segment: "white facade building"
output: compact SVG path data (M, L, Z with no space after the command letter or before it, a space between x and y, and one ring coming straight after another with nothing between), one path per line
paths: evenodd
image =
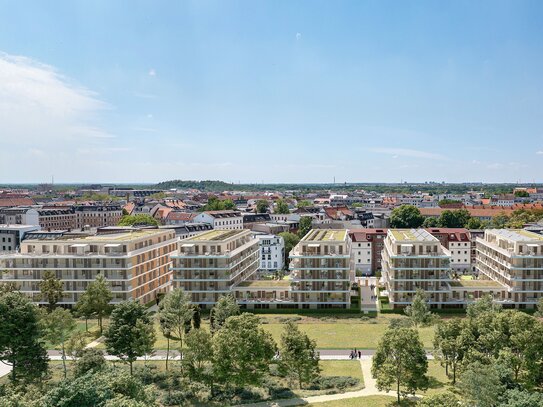
M284 263L284 240L281 236L269 235L256 235L259 240L260 260L260 270L268 272L272 272L283 269Z
M213 229L226 230L243 230L243 218L240 212L231 210L222 210L220 211L209 211L203 212L196 216L193 221L196 223L208 223L212 225Z

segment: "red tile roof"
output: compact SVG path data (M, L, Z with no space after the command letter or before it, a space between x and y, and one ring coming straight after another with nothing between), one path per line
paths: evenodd
M35 203L33 199L29 198L0 198L0 207L7 207L24 206L35 205Z

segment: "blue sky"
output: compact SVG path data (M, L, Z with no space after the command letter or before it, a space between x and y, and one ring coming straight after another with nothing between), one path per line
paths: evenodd
M57 182L152 182L169 179L218 179L234 182L332 182L375 182L424 181L543 182L543 3L539 1L208 1L23 1L0 1L0 144L0 182L44 182L54 175Z

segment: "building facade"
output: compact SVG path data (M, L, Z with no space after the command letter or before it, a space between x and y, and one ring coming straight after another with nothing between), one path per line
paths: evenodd
M137 230L121 233L74 238L38 239L28 239L23 241L17 254L0 255L0 269L7 272L0 274L0 281L16 283L20 290L27 295L36 303L41 304L45 303L40 297L39 283L47 270L53 271L63 284L64 296L58 305L73 306L84 292L90 282L94 281L98 274L103 275L110 283L113 295L113 303L131 299L146 303L155 299L157 294L166 291L171 283L170 257L177 249L177 240L172 230Z
M284 265L285 251L284 244L284 240L282 237L268 234L266 235L257 235L259 242L260 270L268 273L283 269Z
M180 241L178 253L172 256L173 288L181 288L190 295L193 303L198 304L203 308L211 308L222 295L233 293L238 285L252 276L257 272L259 265L259 241L253 237L249 230L214 230Z
M243 230L243 219L241 213L237 211L227 210L222 210L220 211L209 211L203 212L199 214L194 218L194 222L199 223L208 223L212 225L213 229L228 230Z
M351 285L354 280L354 275L351 248L351 240L346 230L324 229L318 229L309 231L292 250L289 257L292 282L291 291L292 301L297 304L299 308L349 308L351 300Z
M95 227L114 226L118 224L122 216L122 208L120 204L92 204L90 205L75 205L73 208L76 220L76 228Z
M39 230L40 228L39 226L29 225L19 225L21 224L8 225L0 224L0 253L7 253L16 251L20 246L21 243L24 238L26 233Z

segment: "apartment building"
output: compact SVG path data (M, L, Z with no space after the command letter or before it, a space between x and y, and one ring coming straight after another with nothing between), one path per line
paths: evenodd
M38 211L34 208L28 207L10 207L8 208L0 208L0 224L17 225L39 225L39 215Z
M235 292L235 288L242 282L248 279L257 272L259 265L259 240L254 238L250 230L213 230L180 241L178 253L172 256L173 287L182 289L191 295L191 301L203 308L211 308L220 296ZM237 295L239 302L244 303L245 299Z
M494 299L503 303L504 307L527 308L533 308L537 302L543 295L543 236L529 231L523 230L492 229L485 231L483 238L477 238L477 256L476 267L480 277L500 284L506 289Z
M221 210L219 211L206 211L199 214L195 217L193 221L197 223L208 223L212 225L213 229L228 230L239 230L243 229L243 217L239 211L227 210Z
M71 207L58 207L60 208L37 209L39 216L39 224L42 229L47 230L64 230L73 229L77 227L77 219L75 213Z
M26 233L39 230L41 227L34 225L24 225L16 224L10 225L0 224L0 253L6 253L11 252L17 250L25 236Z
M413 297L418 289L423 289L428 296L429 304L433 307L441 308L443 304L448 302L451 294L450 282L452 281L451 254L446 248L442 246L439 240L424 229L389 229L385 240L384 249L382 253L382 276L392 307L405 306L411 303Z
M467 229L461 228L428 228L426 230L440 241L441 245L448 249L451 254L451 268L453 272L458 275L464 274L472 272L471 265L472 265L471 246L472 243L470 233Z
M384 247L384 241L387 235L388 229L375 229L359 229L351 230L349 233L352 243L351 247L353 256L354 267L359 273L364 275L369 274L374 275L381 270L381 253Z
M350 308L351 284L354 280L354 275L351 248L351 240L346 229L318 229L309 231L293 249L289 256L292 282L291 289L291 300L300 308Z
M76 224L75 228L83 228L87 226L94 227L114 226L118 224L122 216L122 208L120 204L91 204L87 205L74 205L73 208L75 214Z
M259 241L260 270L268 273L283 269L284 265L285 248L284 247L284 239L279 236L267 234L256 236Z
M26 239L21 243L19 253L0 255L0 270L7 271L0 274L0 281L10 281L16 283L21 291L30 296L35 303L45 303L39 297L39 284L45 271L52 270L63 283L64 296L58 304L68 306L73 306L85 290L90 282L94 281L98 274L104 275L109 282L114 296L113 303L131 299L146 303L155 299L156 295L167 290L171 282L170 257L177 249L175 232L170 230L134 230L125 232L81 237L67 237L60 234L55 238Z

